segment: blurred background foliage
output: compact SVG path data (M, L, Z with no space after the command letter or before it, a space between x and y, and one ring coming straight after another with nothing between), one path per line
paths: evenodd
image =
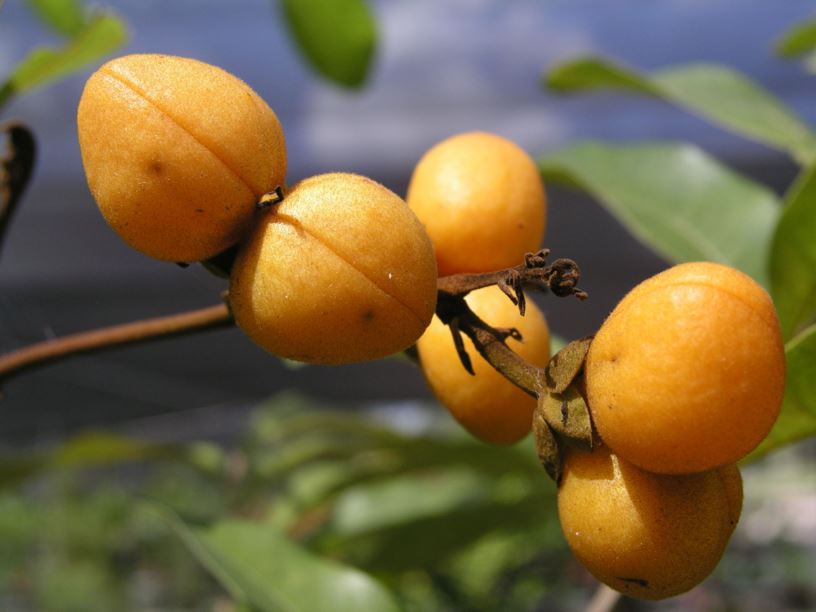
M294 394L281 394L253 411L239 433L200 442L170 431L166 442L92 430L34 449L9 450L0 460L0 608L11 610L410 610L579 609L589 603L594 583L567 552L555 516L553 485L541 473L530 440L511 448L493 448L468 439L435 407L417 401L351 410ZM769 288L783 321L789 374L783 413L767 442L750 459L765 458L746 467L746 506L737 534L715 576L689 594L657 605L621 600L616 607L623 610L804 610L816 608L816 588L812 581L816 543L816 481L814 477L816 408L816 136L795 111L766 88L732 67L698 62L643 72L599 56L580 56L548 67L542 83L560 95L612 90L674 105L738 136L790 157L799 175L782 194L692 143L583 141L543 153L539 165L548 184L586 191L638 240L667 262L707 259L731 264L749 273ZM346 90L366 87L381 36L372 6L360 0L282 0L275 6L303 60L321 77ZM10 70L0 84L0 109L22 95L98 63L125 43L128 27L112 11L88 8L77 0L28 0L27 4L59 42L34 49ZM804 57L803 68L813 71L816 27L808 20L778 38L776 49L782 57Z
M593 582L566 549L555 512L554 486L543 475L529 441L512 448L493 448L470 439L433 407L416 407L396 420L391 407L352 413L286 393L258 408L244 437L228 447L202 443L157 446L122 437L85 435L39 455L39 472L22 483L5 480L0 495L0 607L10 610L330 610L495 610L584 609L593 591ZM623 600L619 610L807 610L813 603L813 491L801 485L812 478L813 448L786 451L745 468L747 502L738 531L715 575L688 595L657 604ZM4 466L21 459L19 455L3 459Z

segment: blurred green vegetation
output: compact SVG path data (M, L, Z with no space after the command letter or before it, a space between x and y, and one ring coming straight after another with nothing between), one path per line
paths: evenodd
M84 444L98 445L98 438L85 435L65 443L73 452L47 451L52 461L31 461L40 467L24 481L6 482L0 496L0 609L57 611L90 610L314 610L336 601L330 609L381 610L499 610L581 609L590 598L596 584L567 552L554 511L554 487L538 466L529 440L511 448L490 447L467 439L438 407L403 407L401 420L415 423L410 434L386 424L394 413L319 407L299 396L282 395L257 410L243 439L222 454L211 444L177 445L160 456L113 453L115 464L62 464L52 457L75 457ZM746 508L740 528L715 576L686 596L647 606L651 610L738 610L809 609L816 605L816 586L812 581L816 531L801 512L816 504L813 483L814 449L800 446L777 454L746 469ZM130 448L155 449L155 444L109 435L108 448L117 442ZM643 603L623 599L616 610L646 610Z

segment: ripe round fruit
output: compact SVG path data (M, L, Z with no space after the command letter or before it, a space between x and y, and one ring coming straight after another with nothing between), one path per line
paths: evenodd
M598 447L591 453L570 452L565 458L563 475L558 492L558 510L563 533L574 554L594 576L611 587L630 596L655 600L674 596L693 588L710 574L720 560L740 513L735 496L741 497L741 481L721 476L719 470L686 475L659 475L644 471L612 454L606 447Z
M543 237L546 219L546 197L538 169L529 155L511 141L497 135L480 132L471 132L454 136L438 144L425 153L415 168L407 193L407 202L425 225L435 248L440 276L468 272L487 272L520 264L526 253L538 251Z
M429 385L438 399L471 434L484 441L496 444L512 444L523 438L530 431L536 400L517 387L494 369L476 350L470 340L464 336L465 347L472 361L475 376L470 375L463 367L456 352L450 330L435 316L430 325L417 343L422 371ZM534 304L528 301L525 317L520 316L517 307L496 287L487 287L470 293L465 301L479 317L494 327L514 327L522 333L523 343L508 338L508 345L526 360L541 367L549 361L549 331L544 316Z
M79 141L89 187L104 217L117 233L134 248L154 258L171 261L200 261L214 256L240 240L252 223L254 205L260 197L283 183L286 171L286 155L283 131L275 114L249 86L221 69L192 59L159 55L131 55L109 61L89 78L80 101L77 116Z
M350 363L383 357L404 349L414 343L430 322L436 303L436 269L431 243L424 229L403 200L378 183L358 175L336 173L312 177L295 185L280 203L263 213L245 244L241 248L232 269L229 301L237 324L254 341L273 354L299 361L328 364Z
M664 473L686 473L700 471L738 461L765 438L779 413L785 382L785 359L779 324L770 298L762 287L745 274L727 266L711 263L680 264L638 285L617 305L592 342L586 362L587 395L597 432L617 455L647 470Z

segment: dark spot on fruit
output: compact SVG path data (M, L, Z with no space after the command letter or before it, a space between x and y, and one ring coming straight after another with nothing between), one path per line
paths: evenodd
M368 322L373 320L375 316L374 312L370 310L367 310L363 313L362 318L364 322Z
M161 175L164 171L164 166L159 160L155 160L150 163L148 168L150 172L157 175Z
M204 209L200 208L198 208L194 210L198 213L204 213Z
M632 577L617 577L617 579L627 583L632 583L645 588L649 586L648 580Z

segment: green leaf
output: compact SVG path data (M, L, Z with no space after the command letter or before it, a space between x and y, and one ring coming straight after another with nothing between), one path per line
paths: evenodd
M564 62L553 67L545 74L545 83L547 87L558 93L571 93L604 88L617 88L648 95L660 96L659 90L651 83L635 71L612 63L600 58L588 56L578 58Z
M89 432L77 436L50 450L39 453L14 453L0 456L0 487L14 485L25 479L47 471L97 466L130 461L157 460L172 460L183 461L206 471L216 471L221 469L223 462L223 454L212 445L203 443L189 445L156 443L138 440L101 432Z
M269 525L236 520L225 520L208 527L196 527L185 524L177 516L162 510L163 514L203 566L238 600L262 611L312 612L318 610L373 612L395 612L399 609L392 595L370 576L354 568L315 556L289 539Z
M652 95L679 106L737 134L788 153L803 164L816 160L816 135L785 105L775 96L737 71L715 64L689 64L661 70L647 76L596 57L585 57L562 64L552 69L546 77L546 83L553 90L566 93L603 88L614 88L641 94Z
M787 31L775 44L775 51L777 55L784 57L794 57L811 51L816 50L816 19L805 21L796 25Z
M343 494L337 503L331 527L335 532L345 535L354 535L380 529L385 526L410 522L422 517L444 514L459 506L478 503L491 495L490 480L483 478L466 469L451 469L421 476L415 475L405 476L367 486L354 487Z
M809 436L816 435L816 324L801 333L788 343L785 348L787 364L787 374L785 395L780 415L770 433L760 446L749 456L749 460L755 459L778 447L795 442Z
M127 37L125 26L118 18L110 15L99 15L90 21L85 28L64 47L60 49L40 48L34 49L14 70L8 79L0 88L0 107L13 95L20 94L64 77L92 63L96 62L123 44Z
M410 475L348 490L340 497L323 543L330 552L347 556L373 570L391 572L436 567L493 531L507 532L526 529L531 525L554 520L554 487L542 486L543 472L534 480L509 476L497 480L480 476L461 467L444 471Z
M614 145L597 142L586 142L543 157L538 161L545 179L578 187L592 194L636 237L672 262L709 260L729 264L742 270L765 284L767 255L771 236L778 214L778 198L767 188L735 173L694 146L678 143L658 143L627 145Z
M351 88L358 88L364 83L370 69L377 43L376 22L366 0L280 0L284 17L291 33L300 50L316 71L337 84Z
M786 205L773 236L770 259L771 288L785 339L790 338L802 327L811 322L816 314L816 238L816 165L803 171L786 195Z
M274 429L267 425L264 443L269 445L269 456L261 447L250 452L261 457L260 475L268 478L289 472L307 463L333 457L346 461L365 453L379 452L378 464L390 472L401 469L416 469L458 463L465 463L485 472L499 474L509 470L528 471L536 469L535 459L519 445L512 448L502 448L479 443L464 435L446 437L429 435L423 436L403 435L358 415L337 412L303 410L300 414L288 415L277 420Z
M57 33L68 38L72 38L81 33L87 23L86 12L81 1L77 0L26 0L26 4L39 18L43 22Z

